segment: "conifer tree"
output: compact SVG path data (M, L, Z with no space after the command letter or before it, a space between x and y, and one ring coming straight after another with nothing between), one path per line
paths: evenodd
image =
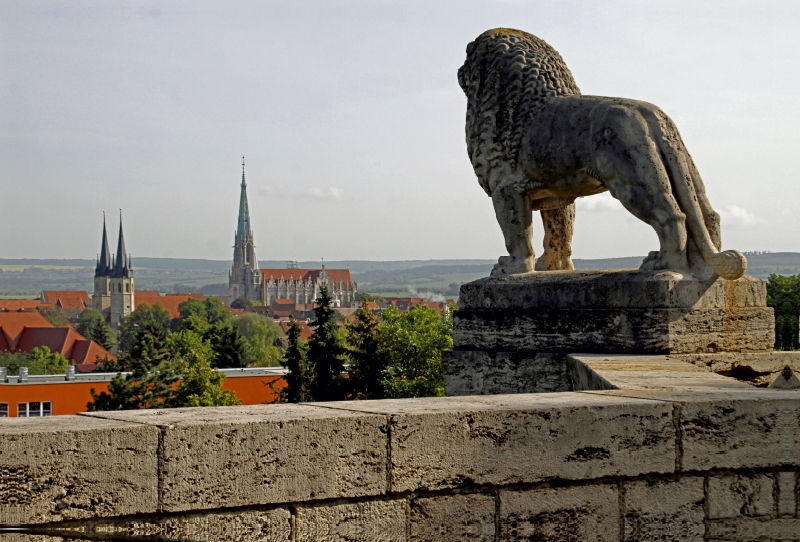
M118 372L109 384L108 392L95 393L94 389L90 390L94 401L87 403L88 410L125 410L162 407L173 391L172 386L178 379L173 366L173 353L167 344L167 337L164 328L156 323L152 322L136 332L136 338L129 352L120 356L119 366L130 372L125 376Z
M107 350L111 350L116 343L113 331L108 325L100 312L93 309L86 308L79 316L76 331L86 338L96 342Z
M313 401L313 397L309 388L310 373L303 346L300 341L301 328L294 318L290 315L287 337L287 348L281 364L288 370L286 377L287 386L281 392L281 402L295 403Z
M369 399L384 398L383 381L386 375L386 354L381 348L380 333L380 326L373 312L369 309L367 296L363 297L360 310L356 315L356 321L348 325L348 336L351 347L350 352L351 363L349 373L349 382L353 391L354 398Z
M327 401L342 400L346 398L345 379L342 374L344 370L344 361L346 357L346 350L344 345L335 320L335 311L332 306L332 300L327 287L324 283L320 288L320 294L314 312L316 320L310 324L316 328L308 343L309 347L307 357L309 364L313 369L312 393L316 401Z

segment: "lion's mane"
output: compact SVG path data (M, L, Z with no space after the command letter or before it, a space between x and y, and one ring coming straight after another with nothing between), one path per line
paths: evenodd
M570 71L557 51L536 36L518 30L500 28L486 31L467 46L467 59L458 72L459 83L468 98L466 125L466 137L469 156L482 188L491 196L487 178L489 170L506 161L514 168L518 159L518 149L527 127L547 101L558 96L581 95Z

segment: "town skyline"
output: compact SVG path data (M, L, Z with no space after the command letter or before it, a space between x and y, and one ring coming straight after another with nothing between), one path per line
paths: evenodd
M561 52L583 93L627 97L657 103L676 121L722 218L723 246L740 250L799 251L793 202L798 197L791 151L800 141L794 119L798 105L789 92L800 78L799 7L781 2L694 5L688 2L646 7L619 1L600 7L577 1L556 5L509 2L473 2L467 10L448 2L431 8L415 2L391 3L376 7L366 3L332 3L306 14L308 5L250 4L235 13L220 13L207 3L120 9L91 2L75 7L45 2L4 5L0 87L2 129L0 227L16 234L4 240L0 256L7 258L93 258L102 211L123 208L130 252L136 256L230 260L242 153L247 157L253 229L259 256L266 260L317 260L496 259L504 250L490 201L479 188L466 153L463 128L466 101L455 79L467 43L488 27L513 26L537 34ZM579 200L573 257L587 259L644 255L658 246L654 234L606 194ZM540 253L541 226L536 221L536 249Z

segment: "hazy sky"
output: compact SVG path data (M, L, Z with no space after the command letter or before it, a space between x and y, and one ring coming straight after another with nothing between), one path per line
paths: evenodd
M742 250L800 251L798 148L800 144L800 2L738 1L352 1L71 1L0 0L0 258L90 258L99 251L102 210L108 211L112 236L116 237L118 207L123 208L127 247L136 256L230 259L237 212L242 155L246 156L250 206L258 255L262 260L494 258L505 252L490 200L479 187L468 160L464 138L465 98L455 79L467 44L484 30L500 26L520 28L544 39L561 53L584 94L630 97L656 103L674 119L704 179L713 205L723 216L723 245ZM580 258L641 255L658 248L655 234L605 195L579 200L573 255Z

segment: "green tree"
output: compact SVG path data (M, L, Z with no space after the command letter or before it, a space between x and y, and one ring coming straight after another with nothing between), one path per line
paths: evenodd
M176 371L180 377L180 382L172 394L165 400L165 406L170 408L183 407L218 406L228 406L240 404L234 393L228 390L223 390L222 385L225 379L224 374L212 368L211 363L215 353L209 342L196 333L189 331L180 331L172 335L167 339L176 355Z
M798 339L798 315L800 311L800 275L784 276L773 274L769 276L767 284L767 305L775 310L775 349L780 350L795 350L799 348Z
M190 316L196 316L204 318L209 324L213 324L230 320L231 313L218 298L210 297L203 300L195 298L190 298L178 305L181 320L188 318Z
M244 309L253 306L254 302L243 297L239 297L230 304L231 308L238 309Z
M163 327L151 322L146 327L139 329L129 351L120 356L119 365L130 372L124 376L120 373L114 376L109 384L108 392L95 393L94 389L90 390L93 400L87 404L88 411L126 410L163 407L173 390L173 384L178 380L174 369L173 352L168 348L166 332Z
M362 300L361 309L356 315L356 320L347 326L350 349L349 355L351 360L349 371L349 382L355 398L366 399L379 399L384 397L383 382L386 377L386 358L385 351L381 349L380 330L380 325L372 311L368 307L369 299L365 295Z
M306 345L300 338L301 328L294 318L290 315L287 337L287 348L281 363L287 370L286 379L287 385L281 392L281 401L291 403L308 402L313 400L311 389L311 380L312 376L306 356Z
M151 307L141 304L127 316L120 320L118 331L118 338L119 350L122 352L130 350L137 339L138 332L142 329L155 327L160 329L165 336L169 327L170 319L169 314L159 302Z
M240 368L245 366L248 358L247 341L230 322L218 322L209 326L202 337L209 342L212 350L211 360L214 367L221 368Z
M384 381L384 390L387 397L420 397L444 395L443 373L441 360L442 352L453 348L453 327L452 308L446 311L440 316L434 308L419 304L411 307L405 314L394 307L390 307L382 313L380 332L381 347L387 357L387 376Z
M19 375L19 367L28 367L28 375L60 374L64 374L69 361L58 352L51 352L48 346L42 346L33 349L32 351L27 353L23 352L0 352L0 367L6 367L7 371L9 375Z
M68 320L66 316L62 312L62 311L55 307L45 307L40 310L40 314L51 324L55 327L60 327L68 324Z
M316 401L331 401L346 399L346 380L343 376L344 366L346 358L346 346L343 340L343 336L336 322L336 312L332 305L332 300L326 285L322 285L314 310L315 320L310 325L315 327L314 333L309 340L307 358L314 373L312 388L313 395Z
M86 308L79 316L77 328L77 332L86 338L95 341L108 351L117 343L113 332L100 312L93 309Z
M27 358L29 374L65 374L68 361L64 356L57 352L51 352L48 346L35 347L28 355Z
M283 355L281 340L284 334L280 326L271 319L256 313L246 313L246 314L234 316L232 320L233 325L246 340L246 366L280 366Z
M168 335L163 328L155 324L151 324L139 330L130 351L120 356L120 363L130 371L128 375L117 374L109 384L109 391L97 394L91 389L93 400L87 405L89 410L123 410L149 408L165 408L189 406L221 406L239 404L233 393L222 389L225 375L213 369L211 364L214 353L210 343L193 330L183 329Z

